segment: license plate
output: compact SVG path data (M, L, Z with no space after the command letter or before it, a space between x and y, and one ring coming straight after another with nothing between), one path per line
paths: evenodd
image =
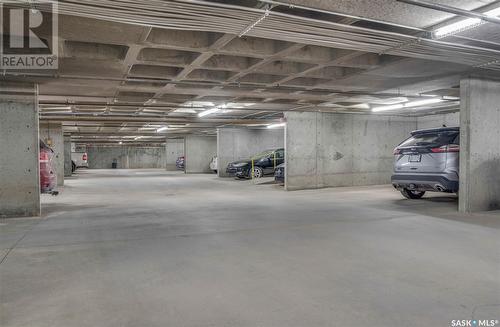
M421 155L410 155L409 158L409 162L421 162Z

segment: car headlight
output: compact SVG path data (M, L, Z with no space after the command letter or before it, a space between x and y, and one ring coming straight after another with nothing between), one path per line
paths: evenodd
M239 167L243 167L249 165L246 163L236 163L238 164L234 164L233 166L239 168Z

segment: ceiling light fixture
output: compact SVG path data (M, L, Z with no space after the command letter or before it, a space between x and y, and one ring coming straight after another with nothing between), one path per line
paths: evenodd
M168 130L168 127L166 126L162 126L164 127L161 127L157 129L156 130L157 133Z
M216 107L216 108L209 109L199 113L198 115L199 117L203 117L217 112L221 110L221 109Z
M198 115L199 117L203 117L220 111L220 110L228 108L227 107L226 103L221 105L217 106L211 109L209 109L199 113Z
M134 140L138 140L144 137L142 136L138 136L134 138Z
M389 106L376 107L372 109L372 112L377 112L394 110L406 108L411 108L416 107L433 104L439 103L444 101L443 99L439 98L433 98L431 99L427 99L419 100L402 104L391 105Z
M275 124L271 124L266 127L270 129L274 128L278 128L286 126L286 123L277 123Z
M456 34L469 29L477 27L485 23L486 22L479 18L468 18L439 28L433 31L433 37L437 39ZM498 17L500 14L500 7L486 12L483 14L485 15L494 17Z
M444 101L440 98L431 98L433 99L429 99L419 100L407 103L403 106L406 108L409 108L422 106L427 105L439 103Z

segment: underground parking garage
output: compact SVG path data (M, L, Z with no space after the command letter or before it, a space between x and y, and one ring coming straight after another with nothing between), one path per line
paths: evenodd
M500 0L399 0L313 1L309 0L167 1L59 1L0 2L2 20L0 62L0 326L15 326L499 326L500 315Z

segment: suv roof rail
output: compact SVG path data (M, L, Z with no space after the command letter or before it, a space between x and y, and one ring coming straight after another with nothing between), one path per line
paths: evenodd
M440 128L424 129L412 131L410 135L423 134L439 132L454 131L458 131L461 129L458 127L442 127Z

